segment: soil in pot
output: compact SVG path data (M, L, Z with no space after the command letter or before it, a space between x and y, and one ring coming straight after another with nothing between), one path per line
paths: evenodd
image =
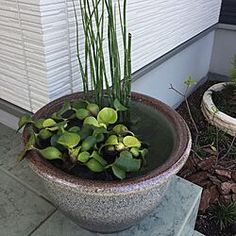
M236 118L236 90L235 86L231 85L226 85L224 89L220 91L212 93L212 98L214 103L219 110L232 117Z
M175 143L176 135L173 128L170 123L164 115L150 107L140 102L132 102L130 113L130 124L132 125L127 125L130 130L135 133L137 137L144 142L144 146L148 146L148 153L145 157L146 163L139 172L134 172L127 174L127 178L132 178L138 176L143 175L159 167L165 163L170 156L173 149ZM71 165L71 163L66 163L59 160L55 160L50 162L58 168L71 175L77 176L83 178L95 180L111 181L116 179L110 170L100 173L94 173L88 170L87 167L79 165ZM110 160L116 156L111 153L106 153L106 155L102 157L107 160Z

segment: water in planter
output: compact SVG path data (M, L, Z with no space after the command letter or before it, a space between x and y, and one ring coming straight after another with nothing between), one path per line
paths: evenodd
M171 154L172 150L174 146L175 136L174 128L172 127L170 123L164 115L156 110L142 103L133 102L131 108L131 121L133 121L133 125L131 126L131 130L136 134L142 138L140 139L148 144L149 151L146 157L147 161L147 164L142 170L139 174L144 174L160 166L168 160Z

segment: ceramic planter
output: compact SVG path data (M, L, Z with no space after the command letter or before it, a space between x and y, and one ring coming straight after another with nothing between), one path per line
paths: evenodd
M209 123L219 128L232 136L236 136L236 118L234 118L218 110L212 99L212 93L215 92L220 91L224 89L225 85L229 84L231 82L222 82L224 83L219 83L214 85L211 87L204 93L201 106L201 109L205 117Z
M159 101L144 95L132 93L132 100L144 104L154 110L160 112L171 125L173 134L175 137L173 148L169 157L163 165L141 176L121 181L95 181L81 178L69 175L58 169L42 158L35 152L31 152L30 156L27 157L29 164L33 171L41 177L44 182L50 198L59 208L63 212L71 218L82 227L91 231L107 233L111 232L120 231L130 227L138 222L155 209L161 200L167 188L172 176L180 170L188 158L191 147L191 136L188 128L185 122L176 112L166 105ZM74 100L79 98L84 94L80 93L70 95L66 96L52 102L45 106L35 114L35 118L42 118L51 114L62 106L64 100ZM25 143L27 140L27 131L24 129L23 137Z

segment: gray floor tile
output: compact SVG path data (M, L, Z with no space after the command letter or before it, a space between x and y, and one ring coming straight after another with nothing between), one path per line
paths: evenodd
M3 158L6 153L15 149L19 149L20 145L20 135L15 133L17 132L16 131L0 123L0 152L1 154L0 163L1 166Z
M16 134L15 130L9 128L5 126L0 123L0 154L1 152L0 164L1 168L2 168L14 175L20 180L34 189L41 195L45 197L47 197L42 183L40 178L32 172L30 168L29 168L26 159L21 162L17 162L17 156L20 151L21 151L22 147L21 135L20 134Z
M52 215L47 221L34 232L31 236L79 236L92 236L96 235L96 234L88 232L77 225L68 218L63 215L60 211L58 211Z
M31 232L55 210L53 206L26 188L17 181L10 177L4 172L0 170L0 233L1 236L27 236Z

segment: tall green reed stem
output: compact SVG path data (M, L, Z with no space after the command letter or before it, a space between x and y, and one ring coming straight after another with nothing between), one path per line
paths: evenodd
M81 17L81 23L83 32L80 32L79 25L80 25L74 2L73 2L76 24L77 57L83 84L83 90L85 94L88 94L90 90L94 90L96 103L101 106L104 104L104 99L108 100L110 106L113 106L114 100L117 99L123 104L128 107L130 106L131 90L131 34L127 33L127 19L126 15L127 7L127 0L123 0L123 5L120 0L115 5L112 0L78 0ZM120 42L118 40L120 31L121 32L123 46L120 46ZM117 14L118 12L120 29L121 31L117 30ZM84 55L83 57L79 46L83 46ZM108 62L106 59L106 53L108 53ZM123 52L123 59L119 56ZM80 34L84 37L82 41L80 35ZM105 47L104 41L108 41ZM107 35L103 36L106 31Z

